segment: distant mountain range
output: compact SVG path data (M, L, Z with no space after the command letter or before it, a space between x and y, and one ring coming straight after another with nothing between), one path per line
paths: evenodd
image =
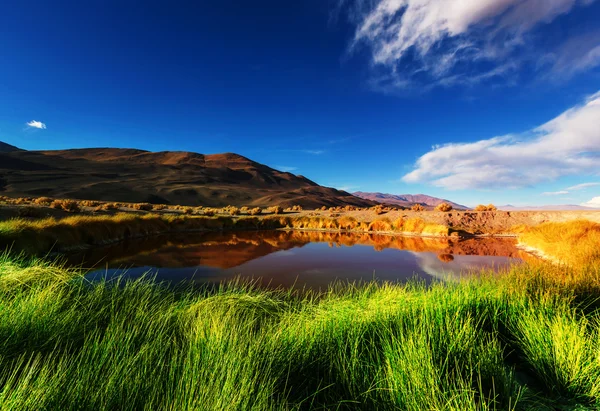
M577 205L555 205L533 206L519 206L505 205L503 206L498 206L498 210L509 211L590 211L597 210L593 208Z
M376 193L368 192L354 192L353 195L367 200L376 201L384 204L395 205L406 207L410 207L415 204L419 204L432 209L441 203L446 202L456 209L462 209L466 210L470 208L448 200L421 194L412 195L408 194L395 195L375 192Z
M186 205L220 206L233 205L240 206L301 205L306 208L350 205L364 207L375 205L373 201L358 198L346 192L322 186L302 176L279 171L234 153L207 155L189 152L152 152L134 149L99 148L52 151L28 151L0 142L0 194L15 197L32 197L39 196L110 201L163 203Z

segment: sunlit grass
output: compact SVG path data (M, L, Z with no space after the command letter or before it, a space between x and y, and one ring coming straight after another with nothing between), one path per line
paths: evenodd
M596 261L600 260L600 224L585 220L577 220L573 221L558 223L552 222L544 223L534 227L524 228L519 236L519 242L527 246L532 247L557 260L563 263L570 264L575 266L588 264L591 261Z
M86 409L261 410L313 409L444 410L543 409L593 409L600 406L600 327L597 305L591 296L597 295L598 283L590 280L567 284L560 281L561 269L551 265L519 266L499 276L490 273L456 284L337 284L323 294L296 294L291 291L265 291L238 282L207 289L170 288L147 280L87 283L78 272L40 260L28 261L3 256L0 261L0 405L7 410L49 409L54 410ZM579 272L580 279L591 273Z

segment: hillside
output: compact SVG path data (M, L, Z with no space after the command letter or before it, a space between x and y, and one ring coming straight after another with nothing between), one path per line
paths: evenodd
M594 208L577 205L555 205L533 206L522 206L505 205L497 207L499 210L506 211L590 211L594 210Z
M13 197L46 196L61 198L215 206L235 205L264 206L279 204L285 206L298 204L307 207L347 205L370 206L373 202L355 197L346 192L320 186L304 177L276 170L239 155L231 153L209 155L187 152L152 152L134 149L94 148L53 151L0 151L0 194Z
M421 194L414 195L406 194L397 195L381 193L358 192L354 192L353 195L361 198L386 204L395 205L406 207L410 207L415 204L420 204L429 208L433 208L443 202L445 202L451 205L456 209L470 209L467 207L448 200Z

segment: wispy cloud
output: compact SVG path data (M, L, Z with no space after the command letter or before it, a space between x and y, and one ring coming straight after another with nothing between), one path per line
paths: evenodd
M565 195L569 194L569 191L557 191L555 192L546 192L542 193L542 195L547 196L556 196Z
M578 47L569 47L569 37L555 50L536 50L532 45L536 39L532 32L541 26L548 24L576 8L591 5L595 0L477 0L470 1L425 0L354 0L355 6L350 13L351 19L356 25L355 35L350 49L354 50L361 46L366 46L370 52L373 65L379 72L372 81L374 87L383 91L423 84L445 86L457 84L471 84L494 80L513 81L514 75L523 64L529 63L535 68L542 68L574 74L579 71L587 70L600 64L600 53L598 36L587 34L576 40ZM337 10L348 1L339 0Z
M600 197L594 197L589 201L581 204L581 206L596 208L600 208Z
M33 120L31 121L26 123L26 125L30 128L42 129L46 129L47 128L45 123L39 121Z
M583 190L588 188L591 187L600 186L600 182L593 182L589 183L586 183L580 184L573 186L567 188L566 190L573 191Z
M289 166L275 165L274 168L280 171L285 172L292 172L298 170L298 167Z
M317 155L321 155L326 153L326 150L301 150L304 152L308 154Z
M596 93L583 104L570 109L542 126L523 134L496 137L471 143L454 143L436 147L418 159L415 169L402 178L403 182L414 183L424 182L448 189L501 189L531 186L541 182L554 180L562 176L600 174L600 97L600 93Z

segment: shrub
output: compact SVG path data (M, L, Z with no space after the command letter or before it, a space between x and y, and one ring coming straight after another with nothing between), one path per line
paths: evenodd
M391 231L392 229L392 225L389 219L387 218L383 218L385 219L380 219L373 221L370 225L369 223L368 231L375 231L379 232L386 231Z
M475 207L474 211L482 212L485 211L497 211L497 207L496 206L492 204L487 205L481 205L481 204L476 207Z
M282 214L284 211L283 207L279 206L272 206L267 209L267 212L274 214Z
M47 206L51 204L53 201L53 199L49 197L40 197L36 199L35 198L34 203L38 205L43 205Z
M189 215L193 214L194 210L192 207L186 207L182 210L185 215Z
M256 207L249 210L248 212L251 216L260 215L262 213L262 209L260 207Z
M376 206L372 207L372 209L375 213L376 215L380 215L385 213L386 211L386 209L381 205Z
M85 207L97 207L101 204L99 201L87 200L82 200L84 201L80 201L79 205Z
M448 212L452 210L453 209L451 205L445 202L443 202L436 206L436 211L444 212Z
M105 203L101 206L103 210L108 210L106 211L113 210L117 210L119 209L119 205L116 203Z
M420 204L414 204L411 208L411 210L417 212L421 212L425 210L424 206L423 206Z
M239 208L232 206L231 206L226 209L228 213L232 216L236 216L241 214L239 213L241 213Z
M61 209L65 211L75 213L75 212L79 212L80 210L79 204L75 201L71 200L55 200L51 203L51 207L57 209Z
M132 208L136 210L146 211L150 211L153 209L153 205L148 203L136 203L134 204L133 204Z
M216 213L214 209L204 209L203 211L203 215L213 217Z
M153 205L153 209L156 211L158 211L166 209L168 207L164 204L155 204L157 205Z

